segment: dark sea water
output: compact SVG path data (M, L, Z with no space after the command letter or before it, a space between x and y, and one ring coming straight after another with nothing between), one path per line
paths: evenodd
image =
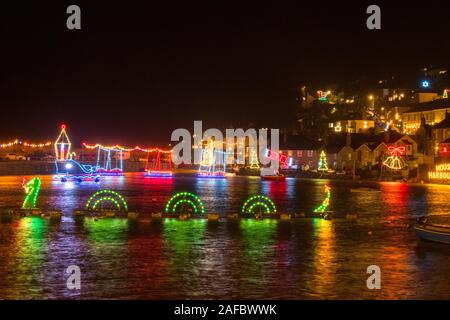
M245 299L361 299L450 298L450 246L420 242L412 230L407 230L408 223L425 214L440 216L448 215L450 206L449 186L427 185L412 185L397 183L365 183L361 184L378 188L383 192L352 193L349 188L361 185L354 182L288 179L284 182L271 182L252 177L232 177L222 180L197 179L191 176L168 179L143 179L140 173L107 178L100 183L65 184L52 181L50 176L42 177L42 187L38 203L39 207L63 210L61 222L38 217L30 217L0 222L0 299L7 299ZM331 207L336 217L330 221L309 218L297 219L287 222L266 219L211 223L203 220L151 222L146 213L161 212L171 195L178 191L190 191L198 195L204 203L206 211L224 214L239 211L246 198L258 194L267 195L275 201L279 212L310 212L324 200L323 186L331 185ZM126 198L130 209L143 213L138 221L119 218L108 218L97 220L90 218L73 218L73 210L82 208L90 195L104 188L116 190ZM24 194L20 186L21 177L0 177L0 207L21 206ZM66 267L77 264L81 270L81 291L66 288ZM366 268L371 265L381 266L381 290L368 290ZM349 221L344 218L347 213L358 213L357 221Z

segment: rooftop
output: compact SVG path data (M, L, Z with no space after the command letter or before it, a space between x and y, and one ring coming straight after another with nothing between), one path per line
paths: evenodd
M433 125L433 129L439 129L450 128L450 116L447 112L445 119L440 122L434 126Z
M312 140L303 136L297 135L288 135L286 136L281 136L280 139L279 149L282 150L316 150L320 149L323 145L323 142L319 141Z
M409 110L404 112L405 114L407 113L411 113L427 111L442 109L450 109L450 99L446 98L448 99L440 99L428 102L422 103L412 106Z

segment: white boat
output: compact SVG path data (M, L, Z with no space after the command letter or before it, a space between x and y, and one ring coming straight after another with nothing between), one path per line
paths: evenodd
M428 241L442 243L446 244L450 244L450 226L438 225L427 223L426 218L421 218L413 227L417 236L423 240Z

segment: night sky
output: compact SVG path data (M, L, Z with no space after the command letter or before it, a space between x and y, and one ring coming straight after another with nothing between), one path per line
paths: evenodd
M367 77L374 80L391 75L402 77L414 76L420 68L430 64L447 68L450 60L450 28L448 2L423 1L421 8L413 0L394 5L380 4L382 12L382 30L371 31L366 28L366 7L373 2L350 3L343 1L324 2L315 0L312 4L285 5L278 1L268 5L262 2L226 1L195 1L154 5L133 4L129 1L113 2L73 2L52 1L1 7L1 31L0 125L0 143L16 137L38 141L56 138L59 123L65 122L74 141L151 145L168 143L173 129L183 127L192 130L194 120L203 120L206 127L224 127L232 124L246 128L251 124L260 127L281 127L295 120L297 90L304 83L325 84ZM66 28L66 6L77 3L82 9L82 31L71 31Z

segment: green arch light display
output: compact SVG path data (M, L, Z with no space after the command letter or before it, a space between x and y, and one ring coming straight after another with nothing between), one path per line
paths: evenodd
M165 206L165 213L171 213L175 214L177 207L183 204L189 204L193 208L194 214L199 214L197 213L203 214L205 213L204 206L202 202L199 197L192 193L188 192L179 192L172 196Z
M96 211L103 202L109 202L113 204L118 211L122 211L127 212L128 210L128 206L124 198L118 193L114 191L110 190L102 190L93 194L88 200L86 204L86 209L92 211Z
M326 196L321 205L313 210L317 213L322 213L326 211L327 211L328 208L330 203L331 193L331 188L327 185L326 184L324 188L326 195Z
M275 203L268 197L260 195L256 195L258 196L253 196L247 199L244 204L241 210L242 214L252 214L257 207L259 207L263 208L264 212L267 214L275 214L277 211Z

